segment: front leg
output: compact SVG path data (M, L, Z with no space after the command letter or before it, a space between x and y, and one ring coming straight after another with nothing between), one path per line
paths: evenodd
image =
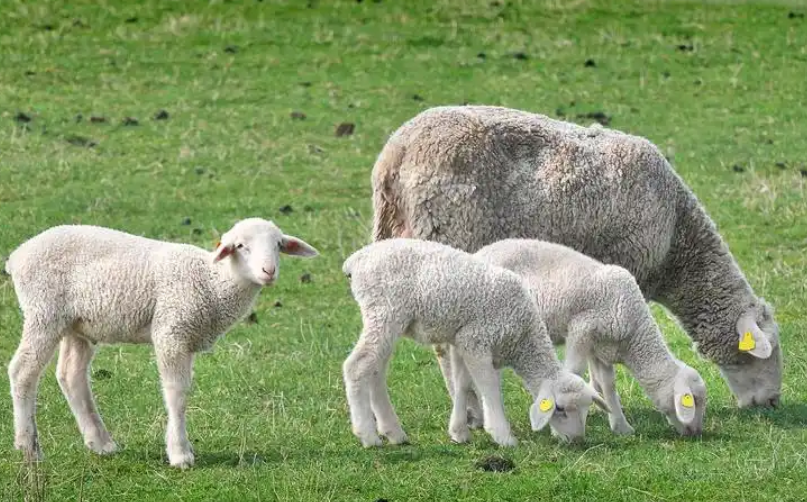
M615 385L615 373L614 366L592 358L590 361L590 369L592 374L592 378L597 382L602 390L602 396L611 411L609 415L609 422L612 432L623 435L629 435L634 433L634 429L627 421L622 409L620 400Z
M481 395L484 419L484 428L491 436L494 441L501 446L516 446L517 442L516 438L512 435L509 423L506 419L500 381L500 372L494 368L491 356L476 356L465 352L462 354L465 365Z
M187 394L192 382L192 373L193 353L176 347L169 347L155 345L158 367L162 384L165 404L168 415L168 420L165 437L166 449L170 465L184 469L194 465L194 454L186 433L186 410Z

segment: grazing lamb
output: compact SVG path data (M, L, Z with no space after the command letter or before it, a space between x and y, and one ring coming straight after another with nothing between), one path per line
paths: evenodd
M19 246L9 257L5 270L11 275L24 318L22 340L8 368L13 400L16 448L22 450L29 461L42 459L34 414L39 376L60 343L57 378L89 449L102 455L117 449L96 408L89 385L89 368L97 344L128 343L149 343L154 345L168 416L166 435L167 453L170 465L185 468L194 464L193 450L187 438L185 422L186 394L192 381L192 364L194 353L210 349L218 337L249 312L262 287L273 283L278 276L279 252L299 256L316 256L319 252L298 238L284 235L272 222L256 218L242 220L222 236L213 254L195 246L154 240L95 226L59 226L48 229Z
M397 338L403 335L423 344L450 344L456 357L465 363L454 365L455 376L460 383L472 378L481 395L486 429L498 445L514 446L516 442L504 413L498 368L508 365L521 377L535 401L530 410L532 430L541 430L548 422L554 434L567 441L584 437L586 416L592 401L607 409L603 399L580 377L562 369L529 290L519 276L500 267L488 265L466 253L438 243L409 239L391 239L363 247L345 260L342 270L350 279L352 293L361 310L363 331L354 349L342 366L353 431L365 447L382 444L372 421L375 415L377 431L395 445L408 440L390 401L386 383L386 371ZM465 404L460 393L451 416L449 434L455 442L464 442L469 439Z
M669 309L677 318L703 356L717 364L740 406L778 406L781 391L782 359L778 328L769 305L755 294L704 208L655 146L646 139L601 127L588 128L517 110L488 106L447 106L428 109L402 125L389 139L373 167L374 240L407 237L438 241L472 253L490 243L511 237L540 239L565 245L605 263L620 265L634 275L646 300L654 300ZM450 363L438 346L437 354L450 393ZM478 408L469 411L478 416Z
M634 278L622 267L604 264L562 245L531 239L506 239L484 247L473 255L487 263L511 270L523 278L532 292L553 344L566 344L565 368L582 376L588 361L592 384L602 395L611 411L609 418L611 429L618 434L630 434L634 431L624 416L615 386L614 363L622 363L628 368L659 410L666 415L668 421L681 435L701 435L706 404L706 386L698 372L671 354Z

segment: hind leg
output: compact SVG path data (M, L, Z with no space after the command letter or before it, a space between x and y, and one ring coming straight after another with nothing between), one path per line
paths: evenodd
M386 437L391 444L404 444L408 442L407 436L403 430L398 417L392 405L387 384L387 371L389 363L389 357L385 360L381 360L383 353L378 362L378 371L371 376L370 381L370 397L371 409L375 417L377 429L378 433Z
M365 315L363 331L353 350L343 364L343 377L350 414L352 430L364 447L381 446L381 440L376 432L377 428L394 443L406 442L407 438L394 411L387 389L386 376L386 368L393 352L395 341L405 329L390 316L377 312L371 317Z
M16 449L21 450L27 461L42 460L43 456L39 443L36 422L36 399L39 380L42 372L51 359L60 339L60 332L47 324L25 320L21 341L9 365L8 369L13 407L15 438L14 445Z
M106 428L97 410L91 391L89 379L89 372L90 364L95 352L95 347L88 341L73 334L62 338L56 372L58 382L74 416L84 439L85 445L91 450L99 454L113 453L117 448Z

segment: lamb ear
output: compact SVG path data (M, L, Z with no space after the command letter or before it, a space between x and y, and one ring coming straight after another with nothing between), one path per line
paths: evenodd
M674 400L676 415L679 421L685 425L690 425L695 418L696 412L694 397L690 386L684 382L676 381L674 387Z
M766 359L771 356L773 349L767 335L759 328L754 317L753 311L744 314L738 319L736 327L739 338L738 346L739 352L746 352L757 358Z
M554 396L550 393L546 394L542 392L536 399L530 408L530 422L533 431L540 431L548 424L555 410L555 403Z
M607 413L611 415L612 411L604 399L594 388L587 384L588 393L589 392L592 398L594 403L601 409Z
M221 242L217 242L216 248L213 252L213 263L216 263L229 256L233 253L235 249L234 244L230 243L228 244L224 244Z
M287 235L283 235L280 245L280 251L285 254L302 257L313 257L319 255L318 251L312 246L308 244L303 240L293 236Z

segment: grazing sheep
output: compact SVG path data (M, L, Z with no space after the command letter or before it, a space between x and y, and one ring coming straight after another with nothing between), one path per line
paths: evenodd
M539 239L563 244L605 263L620 265L634 275L646 299L658 302L673 312L702 355L717 364L740 406L778 406L781 389L782 359L778 328L771 307L753 291L704 208L659 151L649 140L601 127L588 128L517 110L488 106L432 107L406 122L388 139L373 168L374 240L407 237L438 241L471 253L492 242L512 237ZM450 364L438 347L437 354L450 393ZM469 411L478 416L478 408Z
M154 345L168 416L166 435L167 453L170 465L185 468L194 464L193 450L187 438L185 422L186 394L192 381L192 361L196 352L210 349L218 337L249 312L262 287L273 283L278 275L279 252L299 256L317 256L317 250L296 237L284 235L272 222L253 217L239 222L221 237L221 242L212 253L194 246L153 240L95 226L59 226L48 229L19 246L9 257L5 270L11 275L24 318L21 342L8 368L13 400L16 448L22 450L27 460L42 459L35 421L36 392L40 375L60 343L57 378L89 449L102 455L117 449L98 412L89 385L89 368L97 344L128 343L149 343Z
M354 349L342 366L353 431L365 447L382 444L373 421L375 415L377 431L395 445L408 440L390 401L386 383L386 371L397 338L403 335L423 344L450 344L455 362L454 375L459 385L470 387L470 378L479 389L482 400L486 430L498 445L511 446L517 444L504 413L498 369L505 365L513 368L535 400L529 412L533 430L541 430L548 422L554 434L568 441L583 437L588 409L593 401L607 409L603 399L580 377L562 369L529 291L518 275L499 267L488 265L466 253L438 243L409 239L390 239L363 247L345 260L342 270L350 279L352 293L361 310L363 331ZM469 437L464 394L458 393L448 431L454 442L466 442Z
M603 264L568 247L539 240L523 239L505 239L482 248L473 255L487 263L507 268L522 277L532 292L553 344L566 344L565 368L582 376L588 361L592 384L602 395L611 411L609 421L613 432L630 435L634 431L624 416L615 386L614 363L621 363L627 366L657 408L666 416L669 423L682 435L701 435L706 404L706 386L698 372L671 354L634 278L622 267Z

